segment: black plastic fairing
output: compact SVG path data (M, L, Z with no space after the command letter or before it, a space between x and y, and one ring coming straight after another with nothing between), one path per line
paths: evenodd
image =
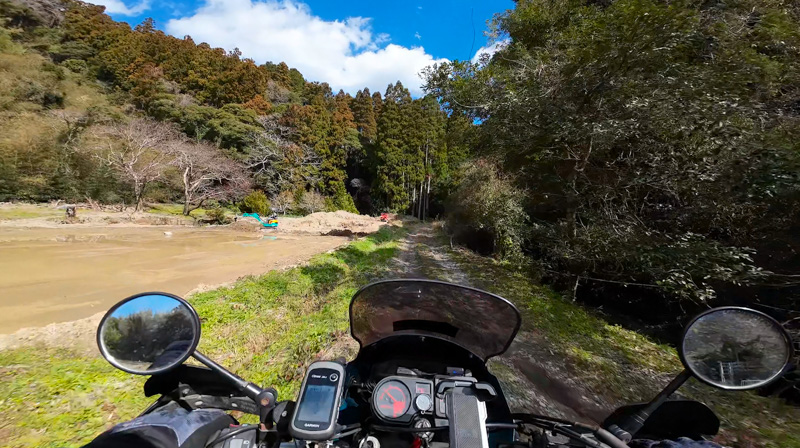
M712 436L718 434L720 422L712 410L702 403L691 400L671 400L665 402L651 414L640 431L636 433L636 438L651 439L668 439L673 440L683 436L693 439L698 439L704 436ZM642 403L622 406L615 410L603 423L603 427L607 428L611 425L621 423L647 404Z

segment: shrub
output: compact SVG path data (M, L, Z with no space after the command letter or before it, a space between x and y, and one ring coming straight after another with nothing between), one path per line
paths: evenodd
M226 212L226 209L221 207L216 207L206 211L206 216L209 222L216 224L227 224L231 221Z
M352 196L346 192L346 191L343 187L332 197L326 198L325 201L327 211L332 211L343 210L349 212L358 214L359 213L354 203Z
M242 202L239 205L240 210L244 213L256 213L263 216L268 216L271 212L271 205L264 192L262 191L254 191L243 198Z
M61 63L62 66L75 73L84 74L88 73L89 68L86 61L77 59L68 59Z
M295 202L295 197L292 192L287 190L280 193L274 197L272 202L274 206L276 211L285 215L289 209L291 209Z
M480 160L465 167L463 181L451 198L450 211L447 217L448 228L458 240L467 241L473 245L480 245L480 239L488 240L483 252L491 252L503 258L512 258L520 255L527 230L526 222L528 218L522 205L523 193L506 177L502 176L496 166L486 161Z
M326 205L326 201L324 197L319 193L315 191L311 191L304 193L300 202L300 208L307 213L314 213L325 209Z

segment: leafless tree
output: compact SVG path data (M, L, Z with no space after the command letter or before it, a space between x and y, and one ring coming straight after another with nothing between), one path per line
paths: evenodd
M264 131L252 136L253 143L246 163L256 176L261 178L265 183L264 188L269 194L274 195L281 191L287 190L302 185L315 185L319 182L318 169L321 163L322 159L311 147L293 142L290 137L294 131L289 127L280 125L274 117L262 117L261 122L264 127Z
M184 203L183 214L188 215L192 211L202 206L204 202L214 199L232 199L242 196L251 189L250 180L246 173L245 167L221 153L219 149L211 145L186 141L176 141L170 145L168 151L171 155L171 164L179 170L182 182L184 195Z
M134 119L126 123L100 127L97 131L98 135L105 138L105 150L94 155L99 159L117 172L122 179L132 184L135 202L134 212L141 210L145 190L150 184L162 176L165 168L172 160L172 153L167 150L170 144L180 139L181 134L173 125L156 121L151 119Z
M54 126L55 130L62 134L61 138L65 147L71 147L79 137L80 133L87 128L91 121L87 113L71 111L60 109L51 112L51 116L59 120L59 124Z
M304 194L301 200L301 207L309 213L314 213L317 211L322 211L325 207L325 200L324 196L317 192L312 190Z
M285 215L287 210L291 207L295 200L294 195L291 191L286 190L280 193L271 199L271 203L273 207L276 211L281 213Z

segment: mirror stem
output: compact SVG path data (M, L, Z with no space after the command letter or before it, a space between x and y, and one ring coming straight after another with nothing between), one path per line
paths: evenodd
M192 356L198 361L206 366L216 373L223 377L248 397L259 403L260 395L263 391L259 386L245 380L221 366L198 351L195 351Z
M609 428L612 433L620 433L615 435L627 443L643 426L645 422L654 411L659 407L682 385L693 375L686 368L680 373L657 395L644 407L630 417L623 423L618 426L612 430Z

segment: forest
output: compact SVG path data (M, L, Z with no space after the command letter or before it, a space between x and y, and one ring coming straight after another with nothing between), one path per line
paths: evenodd
M456 239L479 250L530 260L542 278L583 301L644 320L652 329L678 331L680 317L717 304L748 304L785 319L798 317L800 193L800 4L794 1L716 0L526 0L494 18L493 33L503 49L479 62L457 61L426 69L426 92L437 97L450 116L462 115L479 124L470 154L476 158L453 193L448 224Z
M796 317L800 267L797 251L800 217L800 4L787 0L518 0L514 9L496 14L491 26L499 51L475 61L453 61L424 70L426 96L414 99L399 81L382 92L334 93L327 83L311 82L281 61L259 64L240 53L166 35L149 19L134 28L109 18L101 7L70 0L46 13L10 0L0 0L0 201L90 200L106 203L182 202L186 214L199 205L235 203L254 191L262 192L276 211L348 210L368 214L389 211L444 221L453 242L530 271L579 300L625 316L633 316L656 334L673 334L683 317L717 304L750 304L786 319Z
M282 62L260 64L243 57L238 49L225 50L195 43L190 36L179 39L158 31L150 18L134 28L106 16L103 7L75 1L52 1L49 9L1 0L0 58L0 117L6 130L0 138L0 200L125 202L141 209L143 202L183 201L185 214L203 204L236 202L253 190L265 193L279 212L288 209L314 211L321 208L373 214L380 211L399 211L419 216L442 213L442 200L453 185L451 167L461 164L466 153L465 130L470 124L467 117L449 117L432 97L413 99L401 82L389 85L384 93L361 90L354 97L341 91L335 94L327 83L307 82L301 73Z

